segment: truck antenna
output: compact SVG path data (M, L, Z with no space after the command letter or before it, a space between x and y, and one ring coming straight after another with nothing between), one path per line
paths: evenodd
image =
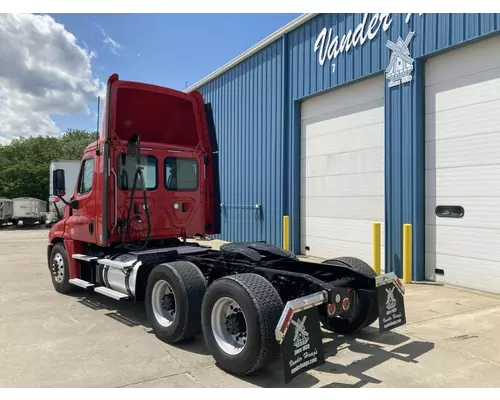
M98 96L97 101L97 128L96 130L99 137L99 121L100 105L100 96Z

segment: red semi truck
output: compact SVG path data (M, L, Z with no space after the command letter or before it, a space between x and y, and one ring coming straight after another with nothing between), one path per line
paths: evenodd
M343 334L352 334L378 321L381 334L406 323L403 286L394 272L378 276L368 264L354 257L343 257L316 263L302 261L294 254L263 242L227 243L218 250L187 241L191 237L219 234L221 229L218 147L211 107L198 92L187 93L149 84L120 80L116 73L109 77L100 138L85 149L73 195L69 201L63 200L66 193L64 170L53 170L53 194L65 202L63 218L50 229L47 251L47 260L54 288L61 293L83 288L120 301L130 300L144 302L150 323L157 337L167 343L175 343L202 334L208 348L220 367L234 374L245 375L266 367L281 357L286 381L325 362L320 327Z

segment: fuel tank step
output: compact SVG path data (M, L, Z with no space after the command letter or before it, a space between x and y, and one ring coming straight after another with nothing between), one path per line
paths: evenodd
M94 289L94 292L96 292L111 298L118 300L128 299L129 297L128 295L120 293L120 292L113 290L103 286L99 286Z
M72 257L74 259L82 261L90 262L98 260L98 257L85 255L83 254L73 254Z
M73 278L75 279L69 279L69 283L86 289L89 288L94 287L94 284L91 283L77 278Z
M137 261L138 260L134 259L128 261L122 262L124 261L119 261L107 259L100 259L97 261L99 265L108 266L115 268L121 269L128 268L132 267Z

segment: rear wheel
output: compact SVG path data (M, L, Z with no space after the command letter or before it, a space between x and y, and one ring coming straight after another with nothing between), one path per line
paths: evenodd
M68 260L67 253L63 244L61 243L56 243L53 247L51 254L49 268L50 268L52 283L56 291L60 293L68 293L74 289L74 286L69 283L69 265Z
M275 338L274 331L283 310L283 304L279 295L272 285L264 278L256 274L246 273L222 278L214 282L207 291L202 307L202 324L205 341L212 355L221 368L229 372L239 375L246 375L270 365L279 358L280 348Z
M161 340L167 343L174 343L191 338L201 332L201 305L206 289L206 282L202 273L193 263L185 261L177 261L171 263L158 265L153 269L148 278L146 289L145 305L148 317L156 336Z
M376 321L378 317L377 300L374 292L370 291L356 290L349 309L345 314L341 316L329 317L325 314L323 318L323 326L327 329L334 332L342 334L351 334L363 329ZM323 264L334 264L337 260L347 264L356 272L370 278L375 278L377 275L373 269L365 262L359 259L352 257L341 257L324 261Z

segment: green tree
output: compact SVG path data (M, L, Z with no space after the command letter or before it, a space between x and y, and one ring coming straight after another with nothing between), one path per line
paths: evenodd
M98 133L70 129L60 137L32 137L16 139L7 145L0 145L0 197L12 198L26 196L47 200L49 195L49 183L50 161L55 160L80 160L87 146L98 139Z
M86 147L91 143L98 140L98 133L96 132L89 133L83 130L74 130L70 129L64 134L60 140L61 150L61 154L64 154L64 157L59 157L59 159L67 159L72 160L81 158Z

